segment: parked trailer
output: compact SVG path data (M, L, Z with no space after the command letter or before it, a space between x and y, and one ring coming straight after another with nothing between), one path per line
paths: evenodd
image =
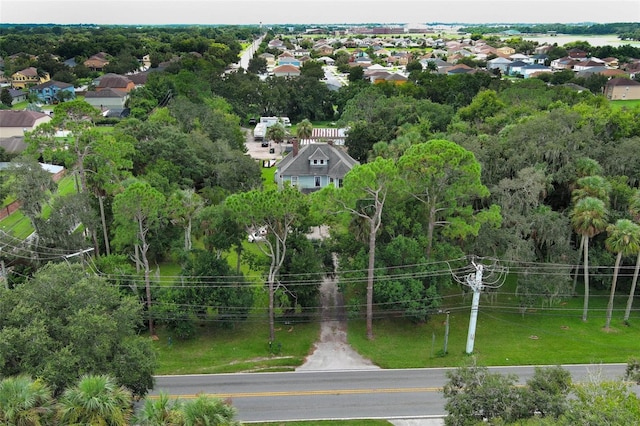
M269 127L276 124L280 122L286 127L290 127L291 125L290 119L287 117L278 117L272 116L274 117L260 117L260 123L265 123L267 127Z
M254 141L261 142L265 140L266 136L267 126L266 124L261 122L262 123L258 123L254 129L253 133L254 137Z

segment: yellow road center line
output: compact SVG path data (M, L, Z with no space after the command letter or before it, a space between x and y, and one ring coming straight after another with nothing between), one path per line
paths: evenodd
M262 392L230 393L218 393L208 394L204 393L179 395L168 395L172 398L187 399L194 399L202 395L209 397L224 399L229 398L267 397L288 396L302 396L325 395L343 395L366 394L391 393L408 393L431 392L439 392L443 388L435 387L421 387L417 388L386 388L366 389L320 390L298 391L284 391ZM158 399L159 395L148 395L146 399Z

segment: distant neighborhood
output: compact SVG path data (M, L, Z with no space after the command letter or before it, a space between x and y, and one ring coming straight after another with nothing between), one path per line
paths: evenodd
M609 100L640 100L640 58L596 57L579 48L564 49L554 44L535 45L531 50L519 51L493 35L487 39L466 36L447 36L444 32L445 28L433 27L406 28L398 27L381 28L374 31L361 28L337 32L329 36L324 30L311 28L300 34L281 34L269 39L262 54L257 52L253 60L262 60L266 66L262 77L298 78L302 68L308 62L321 63L327 76L335 76L335 80L322 79L328 86L348 84L347 75L354 66L363 69L363 79L373 84L385 83L400 85L407 82L411 71L417 68L444 75L454 75L486 72L507 78L541 78L564 72L585 79L597 75L606 81L601 93ZM138 58L135 71L120 74L106 71L115 57L99 50L81 62L76 64L76 59L51 56L50 60L60 63L70 70L80 67L95 76L85 84L77 87L70 83L56 80L46 71L31 66L5 74L5 64L39 60L30 52L19 52L0 59L0 86L12 105L27 101L40 105L52 105L81 97L107 118L120 119L130 114L129 100L133 90L144 87L150 73L167 69L180 58L175 57L153 64L149 53ZM23 147L19 140L25 132L32 130L46 118L47 111L43 111L10 112L0 111L0 145L11 152L19 152ZM343 144L347 129L314 129L314 135L299 140L300 146L313 142L332 140L337 145ZM259 124L254 131L256 141L265 140L266 125ZM501 39L518 35L512 31L505 31ZM201 56L198 52L192 52L195 61ZM238 67L232 67L227 72L237 71ZM573 87L577 90L587 90L580 87Z

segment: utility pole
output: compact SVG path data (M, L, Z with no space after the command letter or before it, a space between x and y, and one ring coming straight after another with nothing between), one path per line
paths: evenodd
M472 263L476 269L475 275L469 274L467 277L467 283L472 290L473 294L470 318L467 340L466 347L466 353L470 355L473 351L475 339L475 333L476 329L480 295L482 288L482 282L483 264L476 264L473 260Z
M471 266L458 271L463 272L457 275L450 269L454 279L459 283L470 287L473 292L472 304L471 309L466 347L466 354L473 354L479 306L480 295L483 288L497 288L503 285L508 272L507 268L499 266L497 259L492 259L492 265L484 265L475 259L478 258L471 256ZM486 270L487 276L482 276Z
M449 325L450 311L448 310L447 309L446 314L445 331L444 342L444 346L443 351L445 355L448 353L448 343L449 329Z

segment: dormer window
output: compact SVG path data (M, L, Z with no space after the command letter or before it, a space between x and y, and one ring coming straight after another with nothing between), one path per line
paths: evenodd
M312 159L311 162L312 165L324 165L328 163L328 161L326 161L323 159Z

